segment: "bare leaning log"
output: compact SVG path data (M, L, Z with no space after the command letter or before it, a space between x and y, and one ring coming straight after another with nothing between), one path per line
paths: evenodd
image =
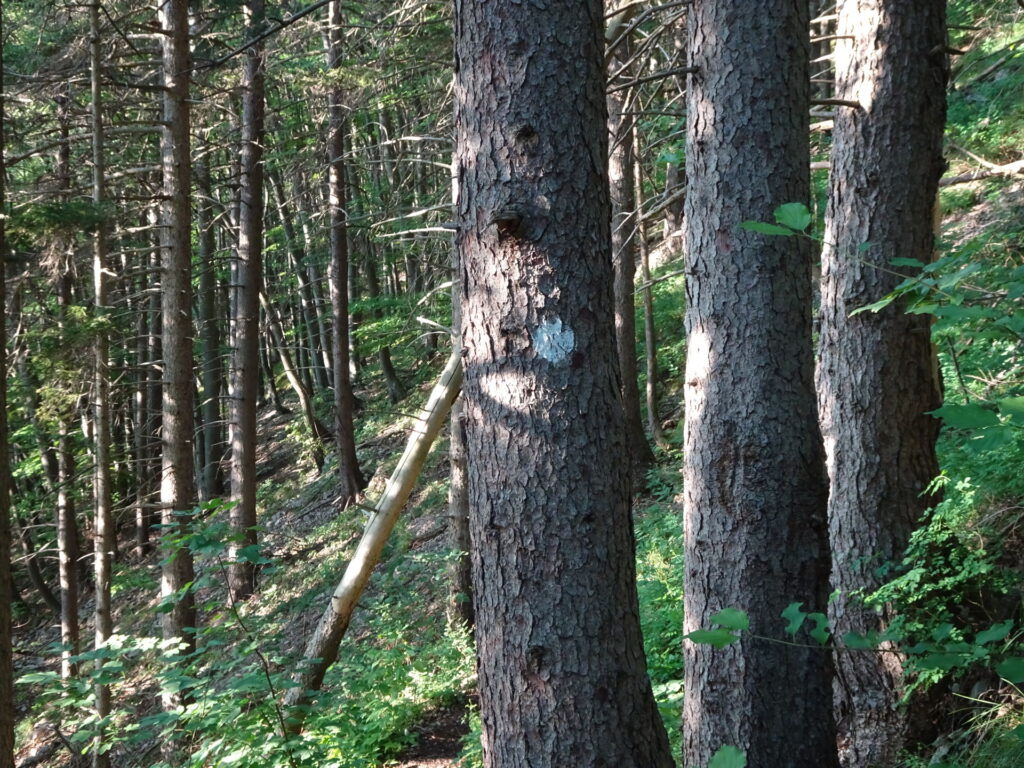
M320 688L326 671L336 659L340 642L347 630L354 610L379 559L384 546L415 485L431 446L445 423L452 405L462 386L461 350L456 349L452 353L438 381L420 412L401 458L390 478L382 496L375 505L357 549L305 649L303 663L284 699L287 710L286 729L290 735L301 731L311 696Z

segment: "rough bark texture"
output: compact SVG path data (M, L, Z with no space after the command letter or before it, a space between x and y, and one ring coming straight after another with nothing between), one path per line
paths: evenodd
M187 0L157 0L158 18L163 37L164 110L161 143L163 194L160 212L163 374L161 444L161 521L166 530L187 528L196 499L193 459L194 409L192 338L192 314L189 105L188 99L190 62ZM194 648L196 616L193 593L182 590L194 580L193 558L186 546L165 551L161 577L162 598L173 602L173 609L163 614L163 632L165 639L179 639L186 654ZM170 738L164 745L164 758L173 764L178 762L179 741ZM162 696L165 709L174 710L183 703L183 694L168 692Z
M465 407L477 648L485 766L511 768L581 765L623 768L673 765L647 675L638 621L626 440L614 336L608 186L602 7L599 0L542 4L461 0L456 3L457 244L463 261L462 330L466 370Z
M790 602L803 601L805 610L825 611L828 591L827 490L821 439L817 426L811 344L811 277L809 248L800 238L763 236L737 227L744 220L770 221L777 205L808 199L808 3L776 0L758 6L757 13L740 0L697 0L690 11L690 55L697 72L689 82L686 207L688 332L684 490L686 584L685 631L711 627L711 616L727 606L747 611L752 633L784 640L781 612ZM750 768L822 768L836 765L828 653L745 638L721 651L685 640L684 763L704 767L717 749L726 744L745 750Z
M348 275L347 205L344 166L346 115L342 89L334 87L328 93L329 124L327 142L329 165L328 183L330 234L330 285L333 322L333 366L335 397L335 434L338 457L339 495L343 504L351 503L366 484L358 463L354 435L354 398L351 381L350 362ZM327 57L328 69L337 69L343 65L342 13L340 0L332 0L328 7L328 42Z
M450 477L448 507L448 541L450 549L457 554L448 565L449 588L447 614L449 621L460 622L469 629L474 623L472 596L471 543L469 528L469 496L462 396L452 404L449 428L449 457ZM458 248L452 248L452 350L462 350L461 315L461 265ZM457 201L457 189L453 189L453 199Z
M252 548L257 545L256 481L257 411L259 352L259 295L262 280L264 192L263 149L265 102L265 65L263 44L259 43L246 50L243 67L242 95L239 231L234 289L229 397L230 408L229 439L231 454L229 477L233 506L229 513L233 537L229 552L228 581L232 600L247 599L255 591L256 571ZM265 11L264 0L248 0L245 7L249 38L254 37L263 28Z
M896 305L877 313L849 313L888 294L903 277L894 273L890 260L902 256L930 262L933 250L932 212L942 167L942 141L945 107L944 1L845 0L841 3L837 47L838 97L858 101L863 109L839 109L834 123L830 190L822 264L821 337L818 382L820 413L831 482L829 513L833 565L832 584L843 593L830 609L836 634L883 629L891 617L887 610L878 614L850 594L879 586L878 566L901 558L909 537L930 500L920 494L938 473L935 449L938 421L925 413L941 404L928 315L906 314ZM838 654L835 696L842 764L852 767L890 766L909 735L906 714L895 706L902 693L901 659L894 654Z

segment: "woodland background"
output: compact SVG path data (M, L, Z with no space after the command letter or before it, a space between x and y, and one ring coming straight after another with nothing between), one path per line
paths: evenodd
M2 607L14 626L16 765L253 766L480 765L482 758L468 568L464 452L458 430L444 429L426 460L402 450L451 389L429 397L435 381L450 382L453 315L453 138L452 10L446 2L261 3L218 0L193 6L176 52L191 48L192 64L174 63L168 30L183 25L134 0L88 3L7 1L3 5L7 442L10 461L11 601ZM879 587L868 598L887 609L904 652L909 717L927 721L928 740L905 745L893 765L1001 768L1024 763L1021 632L1024 426L1024 257L1024 53L1024 9L1009 0L951 0L947 13L950 70L935 260L889 264L905 278L892 294L865 297L875 311L891 303L928 318L944 385L936 501L920 519L903 555L878 566ZM637 584L648 674L677 761L683 688L683 536L680 524L686 298L683 258L687 1L609 8L608 94L619 113L611 124L614 243L620 262L619 333L630 353L620 360L631 433ZM345 570L395 468L417 482L336 654L295 735L282 702L334 587ZM823 241L834 103L835 8L812 1L812 222L793 208L768 224ZM175 158L175 81L188 70L191 154ZM196 337L179 361L163 343L174 322ZM743 619L721 614L717 633L743 634ZM169 455L168 429L195 454ZM184 254L177 273L160 264L168 252ZM742 765L737 756L721 752L712 766ZM180 627L197 627L183 646Z

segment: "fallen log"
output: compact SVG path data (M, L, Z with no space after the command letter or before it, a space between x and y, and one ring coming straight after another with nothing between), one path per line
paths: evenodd
M311 698L320 688L326 671L336 661L339 645L348 628L354 609L366 586L388 538L415 485L433 443L446 421L452 405L462 386L462 368L460 350L454 350L425 405L421 409L414 424L401 459L393 472L381 497L373 506L373 511L356 550L305 648L303 661L284 697L286 733L293 736L301 731Z

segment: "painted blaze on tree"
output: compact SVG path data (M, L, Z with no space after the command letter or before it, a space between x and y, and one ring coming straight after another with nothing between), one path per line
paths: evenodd
M673 764L646 673L638 620L627 456L614 340L601 4L595 0L541 4L463 1L456 4L458 244L463 262L462 327L466 369L465 410L477 641L486 766L668 766Z

